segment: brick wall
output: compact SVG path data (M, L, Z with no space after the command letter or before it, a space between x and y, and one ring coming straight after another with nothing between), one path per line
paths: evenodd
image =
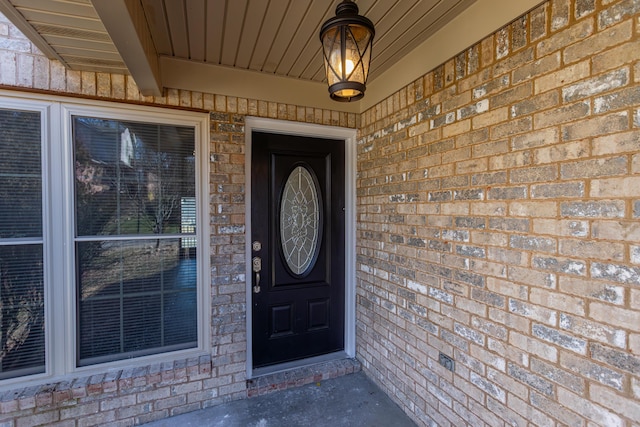
M201 109L211 112L211 164L212 348L210 357L176 361L0 393L0 426L133 424L246 396L244 369L246 357L244 270L244 119L247 115L360 128L358 175L358 261L357 352L367 372L422 424L448 426L516 425L635 426L640 424L640 94L640 4L635 0L551 0L399 91L359 117L353 114L172 89L162 97L142 97L131 77L120 75L71 71L45 58L0 15L0 87L121 101ZM454 373L437 364L440 351L455 360Z
M427 426L639 426L640 414L640 3L636 0L551 0L466 50L362 114L358 148L357 289L357 350L364 369L412 416ZM439 364L440 352L454 359L454 373Z
M210 239L211 270L212 322L211 354L195 359L182 359L159 364L105 372L87 377L68 378L51 383L0 391L0 427L53 426L133 425L218 404L225 401L246 397L249 392L246 380L246 320L245 267L244 126L245 116L251 116L355 128L357 118L356 114L250 99L171 89L162 97L143 97L130 76L67 70L58 61L49 61L0 13L0 89L37 91L46 94L87 97L103 100L209 111L210 117L210 185L209 189L211 234ZM314 372L312 378L331 374L339 368L331 366L320 374ZM297 382L308 380L298 372Z

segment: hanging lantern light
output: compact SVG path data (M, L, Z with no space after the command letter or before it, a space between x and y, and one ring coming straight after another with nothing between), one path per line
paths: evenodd
M375 32L373 23L365 17L358 15L359 10L356 4L350 0L343 0L336 8L336 16L326 21L321 27L320 38L322 44L325 69L331 98L338 101L349 102L361 99L364 95L370 65L372 45Z

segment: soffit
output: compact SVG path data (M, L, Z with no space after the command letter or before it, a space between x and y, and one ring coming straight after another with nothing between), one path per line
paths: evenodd
M335 15L337 0L140 0L136 2L126 2L129 13L136 9L144 16L146 29L150 36L157 55L166 57L290 78L321 82L325 79L318 32L323 22ZM106 2L83 0L2 0L5 10L10 7L14 9L12 20L20 16L23 20L22 29L28 24L49 48L39 46L44 53L62 61L71 69L104 72L127 72L127 68L109 33L115 35L120 29L117 25L127 25L126 19L111 24L111 28L106 29L95 7L117 8L119 0ZM476 0L358 0L359 12L372 20L376 26L370 79L374 79L387 68L396 62Z
M325 79L319 35L321 24L335 14L336 0L191 0L187 1L165 0L141 0L142 5L154 44L159 55L293 78L321 82ZM372 20L376 29L370 78L374 79L388 67L407 54L441 27L476 0L357 0L361 14Z
M247 82L255 81L256 88L291 84L295 90L327 97L319 34L322 23L334 15L337 0L0 0L0 10L49 57L60 60L70 69L131 74L144 95L159 95L165 87L192 89L195 81L209 91L235 87L229 80L239 78ZM369 83L374 82L471 7L477 0L356 0L360 13L372 20L376 29ZM481 0L485 7L506 2L531 4L539 1ZM207 81L208 77L219 82L217 86Z
M41 50L50 58L60 60L70 69L77 70L103 72L126 73L127 68L107 31L89 0L0 0L0 11L4 14Z

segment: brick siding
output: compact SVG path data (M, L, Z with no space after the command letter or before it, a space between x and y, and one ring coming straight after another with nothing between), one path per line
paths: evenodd
M362 114L358 143L357 294L357 353L365 370L407 412L426 426L640 426L640 105L640 1L551 0L466 50ZM440 352L454 359L454 373L438 363Z
M45 58L0 15L0 87L152 105L201 109L211 113L210 148L212 355L8 391L0 393L0 426L57 425L61 426L132 425L271 390L278 385L246 382L244 164L244 118L255 116L359 129L357 196L357 356L366 372L421 425L437 426L635 426L640 425L640 131L640 4L635 0L551 0L458 55L360 115L196 92L169 89L163 97L142 97L130 76L71 71ZM440 352L454 358L455 373L438 363Z
M210 116L210 175L208 196L210 200L211 312L211 354L197 359L169 361L161 364L107 372L89 377L67 378L63 381L8 390L0 393L0 427L53 426L134 425L238 399L340 375L358 370L360 365L354 361L324 364L311 370L293 370L286 376L272 376L247 384L246 373L245 212L245 144L244 123L247 116L356 128L357 114L323 109L189 91L170 89L161 97L143 97L130 76L67 70L59 62L47 60L4 16L0 15L0 89L80 97L102 100L208 111Z

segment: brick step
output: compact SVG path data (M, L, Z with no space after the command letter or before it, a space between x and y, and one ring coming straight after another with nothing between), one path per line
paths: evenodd
M356 372L361 371L361 365L359 361L355 359L342 359L323 362L264 375L246 381L247 397L253 397L287 389L298 387L308 384L342 376Z

